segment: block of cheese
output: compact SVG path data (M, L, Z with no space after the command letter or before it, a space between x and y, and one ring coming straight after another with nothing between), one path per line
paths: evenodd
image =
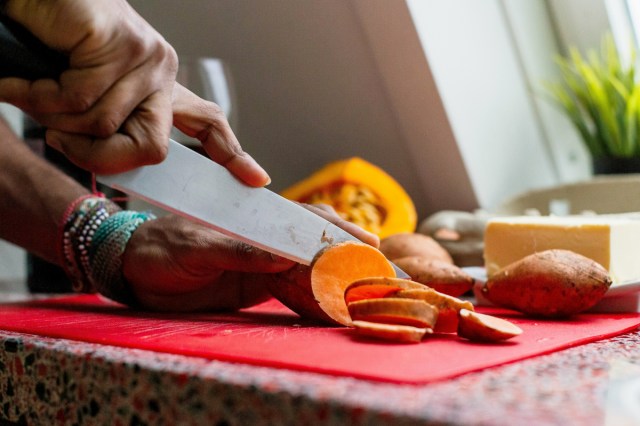
M489 221L484 233L484 257L486 272L489 277L505 266L533 253L549 249L567 249L588 257L599 263L610 272L614 285L640 279L640 220L637 215L622 215L569 216L524 216L496 218Z

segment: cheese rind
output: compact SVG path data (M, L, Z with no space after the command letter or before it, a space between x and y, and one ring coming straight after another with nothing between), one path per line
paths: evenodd
M599 216L568 216L564 217L544 216L525 216L496 218L489 221L485 230L484 241L484 256L486 272L489 277L508 265L530 254L550 249L567 249L583 255L599 263L609 271L614 285L634 280L640 279L640 219L625 215L603 215Z

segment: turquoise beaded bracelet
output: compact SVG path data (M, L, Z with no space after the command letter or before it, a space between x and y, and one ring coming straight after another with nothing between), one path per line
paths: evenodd
M135 298L131 292L122 272L122 255L133 232L144 222L154 218L153 214L133 211L120 211L107 218L100 226L95 233L92 246L89 255L92 267L92 276L96 291L113 300L129 305L135 304Z
M83 196L72 204L63 221L62 250L64 261L64 268L72 282L74 291L81 292L98 292L111 299L129 305L135 305L135 298L122 274L122 256L132 233L143 223L156 217L150 213L120 210L116 204L102 197Z

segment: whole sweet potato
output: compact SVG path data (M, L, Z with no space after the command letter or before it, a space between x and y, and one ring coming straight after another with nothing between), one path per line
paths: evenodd
M388 236L381 241L379 249L388 259L393 260L404 257L411 256L418 256L430 260L441 260L452 264L453 260L451 256L437 241L430 237L422 234L414 233L399 233Z
M472 289L475 281L472 277L459 267L446 261L429 259L418 256L409 256L396 259L394 259L394 263L411 277L412 280L418 282L434 289L440 292L456 297L460 296Z
M554 249L535 253L509 265L498 272L487 281L482 290L486 298L497 305L517 310L530 315L549 317L559 317L568 316L588 309L596 304L605 294L612 282L607 270L595 261L571 251Z

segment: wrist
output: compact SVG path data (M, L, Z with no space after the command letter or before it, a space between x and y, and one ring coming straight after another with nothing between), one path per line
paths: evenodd
M106 198L94 195L83 195L69 205L61 221L59 245L64 269L72 283L74 291L87 293L98 292L109 298L128 305L135 305L135 298L122 273L122 255L131 236L138 226L146 221L154 218L153 214L133 211L122 211L117 205Z

